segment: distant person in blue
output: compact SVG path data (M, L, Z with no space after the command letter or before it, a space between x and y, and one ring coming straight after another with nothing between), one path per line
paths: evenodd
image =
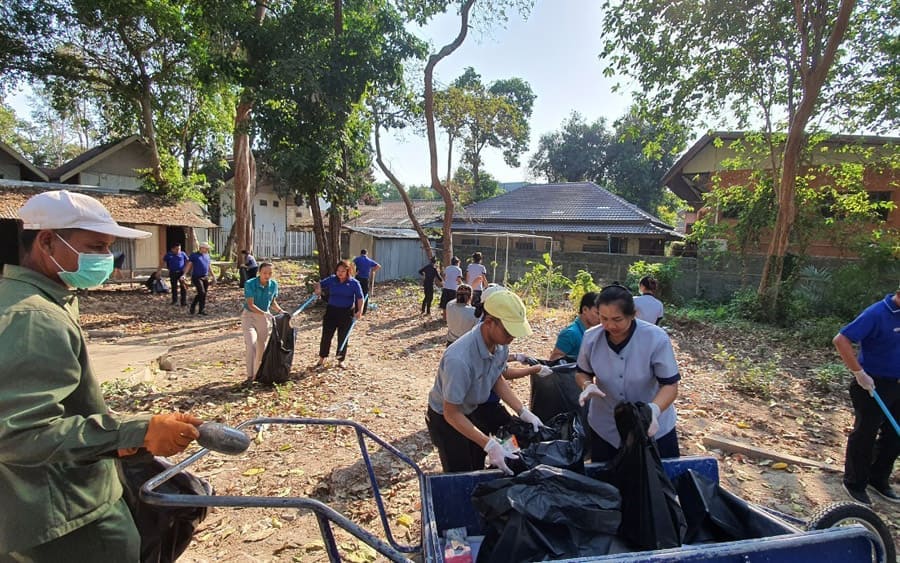
M422 280L424 293L423 301L421 307L421 312L423 316L430 316L434 295L434 285L436 280L442 283L443 279L435 265L438 258L433 256L428 263L420 269L418 273L422 276Z
M554 361L563 359L567 362L575 362L586 330L600 324L597 300L599 294L595 292L587 292L582 296L579 306L579 313L573 323L561 331L558 336L554 348L551 352L548 361Z
M363 314L367 313L368 302L368 298L370 287L370 280L381 267L377 262L368 257L366 249L361 249L360 255L353 259L356 269L356 274L355 278L359 281L364 295L364 301Z
M276 300L278 293L278 284L273 277L273 264L264 261L259 267L258 275L246 281L244 289L245 299L241 319L242 328L246 350L247 382L252 382L255 378L262 361L273 323L273 316L270 309L279 314L285 313Z
M206 308L206 300L210 283L213 278L211 267L210 246L208 242L203 242L199 244L199 251L191 254L188 258L188 262L184 274L185 278L189 276L196 291L196 296L192 299L190 307L190 315L196 312L201 315L207 315Z
M180 243L176 242L170 246L170 250L161 258L160 269L157 274L161 274L161 270L164 266L168 271L172 295L171 305L175 305L178 301L178 293L180 288L180 302L181 306L186 306L187 287L184 281L184 275L186 266L188 262L188 255L182 251Z
M341 368L345 367L346 354L349 343L341 348L348 334L354 318L359 319L363 316L364 297L360 283L351 276L353 266L349 260L341 260L336 266L334 274L323 279L315 285L314 293L321 296L323 288L328 290L328 303L324 317L319 352L319 359L315 367L320 368L325 366L325 362L330 353L331 342L336 330L338 335L338 349L336 354Z
M259 267L255 257L247 250L242 250L241 253L242 257L241 261L240 270L241 274L239 287L243 288L247 280L254 278L258 275Z
M871 506L867 488L888 502L900 503L900 495L891 485L891 477L896 459L900 453L900 438L872 396L872 389L876 391L895 419L900 419L900 285L895 292L869 307L835 336L833 342L845 365L855 375L849 389L855 420L847 441L843 487L853 500ZM859 353L854 352L853 343L858 343Z

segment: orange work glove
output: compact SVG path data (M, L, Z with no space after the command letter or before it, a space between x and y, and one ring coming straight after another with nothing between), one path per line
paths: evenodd
M182 452L191 442L199 437L199 432L197 428L203 421L195 416L184 413L178 412L156 415L151 418L144 440L144 447L153 455L167 456Z

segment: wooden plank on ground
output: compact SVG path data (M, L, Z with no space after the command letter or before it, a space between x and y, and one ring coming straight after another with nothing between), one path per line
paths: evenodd
M739 453L751 457L759 459L766 459L798 465L807 466L834 472L843 472L843 468L830 464L788 454L779 453L772 450L761 448L719 436L706 436L703 440L704 447L718 449L730 453Z

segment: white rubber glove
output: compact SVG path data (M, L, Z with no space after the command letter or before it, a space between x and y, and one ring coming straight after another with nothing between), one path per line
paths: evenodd
M518 415L521 420L532 425L535 432L539 431L542 426L544 426L541 420L535 415L526 407L523 407L522 411Z
M863 369L859 369L861 370L851 372L854 374L858 385L871 394L875 387L874 379L866 373Z
M579 405L584 406L588 400L592 397L602 398L606 395L593 383L588 384L590 385L585 386L583 390L579 396Z
M536 359L525 354L519 353L515 353L515 360L520 363L531 365L535 365L538 363Z
M500 443L495 438L491 437L483 449L487 453L490 465L496 467L508 475L512 475L513 473L506 464L506 459L513 459L517 457L513 454L506 452Z
M536 374L537 376L542 377L546 377L554 373L552 369L548 366L544 365L541 365L539 370Z
M660 412L660 408L655 402L651 402L647 404L651 410L652 416L651 422L648 428L647 433L649 437L653 437L659 430L659 426L658 419Z
M274 318L273 314L267 311L264 311L264 315L268 324L272 324Z

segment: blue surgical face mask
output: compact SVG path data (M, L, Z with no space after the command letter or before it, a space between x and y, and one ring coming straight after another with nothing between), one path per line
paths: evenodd
M73 272L65 271L51 255L50 257L60 270L58 274L61 280L70 287L84 289L95 287L104 283L109 277L113 271L114 265L114 258L112 254L95 254L79 252L57 233L54 233L66 246L78 255L78 269Z

